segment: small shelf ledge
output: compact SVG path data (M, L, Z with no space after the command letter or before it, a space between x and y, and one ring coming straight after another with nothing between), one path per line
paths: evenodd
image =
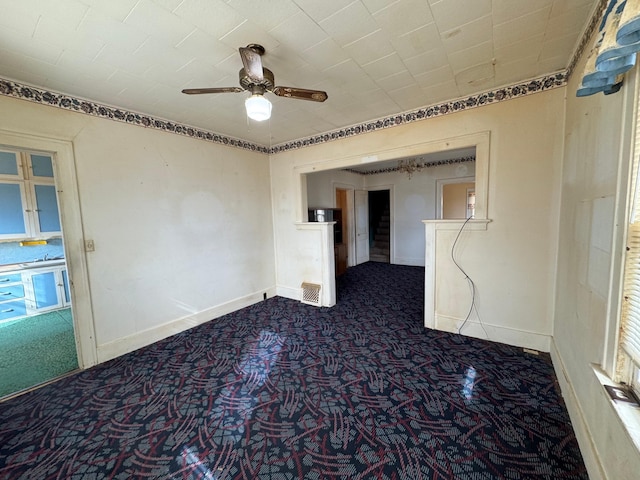
M463 229L467 230L484 231L488 229L488 224L493 221L490 219L473 219L468 221L465 219L434 219L432 220L422 220L423 224L435 226L435 230L458 230L467 222Z
M336 224L338 222L333 221L331 222L297 222L295 223L296 227L296 229L301 230L321 230L321 226L332 225Z
M640 453L640 408L636 404L617 401L611 399L604 389L605 385L619 386L614 381L609 378L608 374L597 365L592 365L593 371L598 380L603 387L603 393L609 400L624 428L637 449Z

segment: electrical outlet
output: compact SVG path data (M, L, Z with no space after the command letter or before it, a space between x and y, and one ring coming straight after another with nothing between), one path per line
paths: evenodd
M95 245L93 240L85 240L85 251L87 252L91 252L95 251Z

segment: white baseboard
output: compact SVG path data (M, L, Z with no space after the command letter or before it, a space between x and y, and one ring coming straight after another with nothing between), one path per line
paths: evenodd
M533 349L544 352L549 352L550 348L551 336L547 335L483 323L482 325L476 320L471 319L464 324L460 333L464 335L498 342L525 348ZM454 333L458 333L458 329L463 325L464 320L444 315L435 314L435 329Z
M598 453L591 439L591 435L581 407L574 389L565 368L563 360L552 338L550 353L554 368L560 387L565 404L567 408L583 459L589 475L590 480L606 480Z
M394 256L392 263L397 265L412 266L418 266L425 267L425 261L424 257L402 257Z
M276 295L282 297L294 300L300 301L302 297L302 288L297 288L289 287L281 285L277 285L275 291L276 289Z
M98 363L104 362L166 338L211 320L262 301L266 292L268 298L276 295L276 289L272 287L207 309L143 331L97 346Z

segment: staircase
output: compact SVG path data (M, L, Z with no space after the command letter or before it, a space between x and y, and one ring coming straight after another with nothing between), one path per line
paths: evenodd
M370 247L370 261L389 263L390 261L390 216L388 206L382 214L379 220L375 231L373 243Z

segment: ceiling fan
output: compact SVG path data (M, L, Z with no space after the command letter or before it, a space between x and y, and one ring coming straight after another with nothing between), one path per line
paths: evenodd
M252 94L245 102L248 117L261 122L271 117L271 103L264 97L264 93L271 92L278 96L320 102L325 101L328 97L327 93L323 91L281 86L275 86L274 74L268 69L263 67L261 57L265 52L264 46L256 44L250 44L245 47L240 47L239 51L244 67L239 72L239 79L240 87L199 88L183 89L182 93L188 94L235 93L248 91Z

